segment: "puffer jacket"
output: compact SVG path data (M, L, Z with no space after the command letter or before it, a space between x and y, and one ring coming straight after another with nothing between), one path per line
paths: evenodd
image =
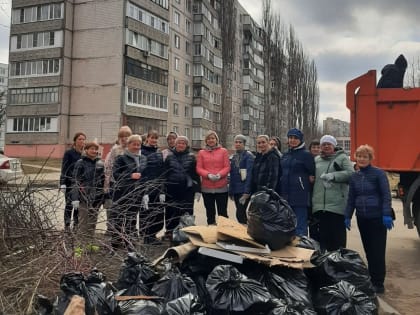
M74 167L73 176L74 183L71 197L72 201L78 200L87 204L91 204L101 202L104 196L104 183L105 179L104 164L100 158L92 159L88 157L84 156L77 161Z
M199 176L201 176L202 181L201 182L202 192L211 192L215 190L219 190L225 187L227 192L227 184L228 186L227 176L230 170L230 165L229 161L228 152L225 148L219 146L212 149L208 148L200 150L197 156L197 165L196 170ZM220 180L215 181L211 181L208 177L209 174L220 174L221 177Z
M69 188L70 188L73 182L72 178L73 178L74 167L76 163L81 157L81 153L77 151L76 151L74 147L73 147L65 152L62 160L62 164L60 178L60 185L66 185L68 189Z
M254 193L262 189L264 186L270 189L276 190L278 182L280 178L281 173L280 162L280 156L274 149L270 149L266 154L257 153L253 166L250 187L248 190L250 193Z
M177 152L175 149L171 154L167 155L164 165L166 181L165 182L168 188L176 186L177 190L187 189L191 189L195 192L200 192L200 179L196 171L196 159L194 154L189 152L188 149L182 152Z
M388 180L384 171L376 167L370 165L361 169L353 174L350 179L348 200L345 215L346 217L351 218L355 208L356 210L356 216L363 218L380 218L384 215L391 216L391 195Z
M348 193L348 184L350 177L354 171L349 159L343 150L339 150L333 156L325 157L317 156L315 159L316 172L312 200L312 209L313 213L323 210L343 215L346 205ZM331 183L331 187L327 188L324 186L323 181L320 176L325 173L334 173L334 179Z
M147 194L156 194L160 193L164 191L164 177L163 156L159 149L156 147L142 145L141 150L141 155L147 157L147 166L144 172L144 179L147 183L148 188L147 189Z
M250 151L244 150L245 151L235 153L232 157L230 161L230 174L229 191L229 195L242 194L249 194L250 192L246 190L250 187L252 173L252 169L255 157ZM244 181L241 179L240 170L245 168L246 172L246 177Z
M134 156L126 151L123 155L118 156L113 165L113 177L114 181L113 190L114 191L112 199L116 201L123 197L124 195L129 194L138 189L145 182L145 178L143 174L147 166L147 158L142 155L138 156L138 165L136 162ZM138 172L142 174L141 178L137 180L131 178L131 174ZM140 199L141 195L136 199Z
M280 189L280 193L285 200L292 206L300 206L309 207L311 204L311 185L309 181L309 176L315 176L315 165L313 156L305 148L304 143L297 148L291 149L286 153L283 156L281 160L282 173Z

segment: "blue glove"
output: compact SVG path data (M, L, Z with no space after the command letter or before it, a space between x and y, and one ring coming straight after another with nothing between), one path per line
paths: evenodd
M334 174L332 173L323 173L320 177L320 179L327 181L330 181L334 180Z
M351 229L351 219L346 217L344 221L344 222L346 229L350 231Z
M383 218L383 223L385 227L389 230L391 230L393 227L394 226L393 221L391 216L384 215Z

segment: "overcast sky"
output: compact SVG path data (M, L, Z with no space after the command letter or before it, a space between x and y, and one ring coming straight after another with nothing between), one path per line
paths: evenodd
M420 4L418 0L273 0L273 11L279 12L281 17L286 25L292 25L305 51L316 63L320 90L320 118L333 117L348 121L349 113L345 106L345 86L346 82L372 69L376 69L379 77L380 71L385 64L392 63L401 52L407 59L409 64L420 57ZM8 56L10 13L11 0L0 0L0 62L8 63ZM258 24L261 20L262 0L239 0L243 6Z
M384 65L394 62L400 54L404 54L409 64L420 57L420 4L419 0L302 0L272 0L273 12L279 12L285 25L292 25L305 51L315 62L317 67L320 92L320 118L331 117L349 121L349 113L345 106L345 86L346 82L372 69L377 70L377 79L379 79L380 72ZM262 0L238 0L258 24L261 20Z

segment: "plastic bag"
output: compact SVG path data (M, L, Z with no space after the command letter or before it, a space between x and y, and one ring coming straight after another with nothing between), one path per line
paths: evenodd
M315 286L315 289L335 284L341 280L344 280L355 286L357 290L360 290L370 297L375 298L375 293L370 278L368 270L363 260L357 252L349 249L341 249L331 252L327 252L323 254L315 252L311 259L311 263L316 267L307 269L305 271L309 278Z
M169 271L160 279L153 285L152 292L161 297L165 298L166 302L179 298L186 294L191 293L197 296L197 291L196 286L192 279L189 277L180 273L178 269L174 269Z
M206 287L212 300L215 309L234 311L245 311L254 304L268 302L271 296L267 289L260 283L253 279L249 279L244 275L239 272L236 268L230 265L221 265L214 268L214 269L209 275L206 282Z
M161 306L157 303L153 301L149 300L131 300L122 302L119 303L120 313L122 315L136 315L140 314L145 315L160 315L161 313Z
M68 273L62 276L60 283L60 287L64 293L57 301L55 307L57 315L65 314L64 313L73 295L79 295L85 299L85 309L86 315L114 315L118 306L114 296L114 293L105 281L103 274L95 270L94 270L85 278L82 273Z
M158 274L154 270L150 262L143 256L137 253L132 252L128 254L121 267L119 277L115 285L119 290L125 289L123 295L149 295L150 291L148 285L158 279Z
M181 231L182 228L195 225L195 216L187 213L180 217L180 221L177 227L173 230L172 241L175 243L179 243L188 242L189 240L188 236L185 232Z
M281 249L287 245L295 234L295 231L297 223L296 215L287 202L271 189L266 189L268 190L258 192L252 195L248 210L248 227L247 231L250 236L260 243L267 244L273 250Z
M295 246L297 247L309 249L317 251L320 251L320 246L319 242L309 237L305 236L300 236L299 239L300 237L298 244Z
M204 306L198 302L198 297L190 293L171 301L167 303L161 315L202 315L206 314Z
M274 307L266 314L269 315L317 315L317 314L314 310L309 308L305 308L299 305L291 305L287 303L288 302L280 299L275 299L270 301L272 302L270 303L274 303Z
M356 289L355 286L345 281L340 281L336 284L331 286L321 288L315 299L315 308L318 314L323 315L337 314L354 315L366 315L377 314L377 307L373 301L364 293Z

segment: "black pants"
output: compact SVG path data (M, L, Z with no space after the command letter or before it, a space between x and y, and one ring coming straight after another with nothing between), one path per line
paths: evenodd
M248 206L250 198L247 199L245 203L245 204L242 205L239 201L243 194L235 194L234 196L234 200L236 208L236 217L238 222L242 224L247 224L247 221L246 210Z
M383 286L386 272L385 255L386 249L387 231L382 222L382 218L378 218L366 219L357 217L357 222L368 264L368 268L372 284L379 287Z
M319 234L321 250L333 251L342 248L346 248L346 231L344 221L344 215L339 214L327 211L317 211L314 215L319 221Z
M139 232L141 236L146 237L155 237L158 232L163 229L164 225L164 206L166 205L160 203L159 198L159 191L155 191L149 194L149 199L148 210L141 206L139 217Z
M180 221L180 217L186 213L193 215L194 194L193 190L185 187L181 190L177 187L172 187L168 186L167 189L166 199L165 218L166 231L171 232L177 227Z
M78 209L73 209L73 207L71 197L72 188L71 187L67 187L65 193L65 201L64 218L64 222L66 227L70 227L71 223L72 213L73 215L73 225L75 228L78 224Z
M207 223L208 225L216 223L216 205L217 207L217 212L219 216L228 217L227 210L228 196L228 192L223 193L202 193L204 205L206 209Z

